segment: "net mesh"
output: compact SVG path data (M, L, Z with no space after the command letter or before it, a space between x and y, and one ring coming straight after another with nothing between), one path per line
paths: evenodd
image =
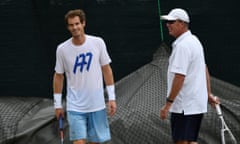
M42 98L30 97L26 98L27 97L1 97L0 102L0 144L7 144L16 143L15 141L15 137L17 133L18 122L35 106L42 101Z
M115 116L109 118L110 127L111 127L112 140L105 143L110 144L172 144L169 118L165 120L161 120L159 116L160 108L164 105L167 91L166 89L167 81L167 70L169 51L166 45L162 44L160 48L154 54L152 62L143 66L137 70L122 79L116 83L116 90L118 110ZM21 144L21 141L16 142L17 128L20 120L36 106L43 102L42 98L30 97L25 98L17 97L0 97L0 144ZM240 92L240 88L215 78L211 77L212 92L220 98L221 102L221 106L224 118L227 124L238 141L240 140L238 136L240 135L240 113L239 108L240 104L240 100L239 96ZM208 109L208 113L205 114L201 127L199 137L199 144L221 144L221 139L220 132L221 126L221 122L215 110L209 106ZM59 143L59 137L56 130L51 130L56 128L56 121L49 121L48 123L41 125L37 133L30 134L28 139L35 144L50 143L52 144ZM65 127L65 138L64 143L72 143L68 141L68 127ZM52 105L52 101L48 100L46 105ZM36 137L41 137L40 142ZM34 136L36 140L31 140ZM54 108L50 108L51 112Z

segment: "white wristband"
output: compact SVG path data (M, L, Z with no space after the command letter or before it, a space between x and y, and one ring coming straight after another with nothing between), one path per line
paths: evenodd
M62 108L62 94L60 93L55 93L54 96L54 107L55 109L60 108Z
M116 96L115 95L115 86L113 85L109 85L107 86L106 87L109 101L110 100L115 100Z

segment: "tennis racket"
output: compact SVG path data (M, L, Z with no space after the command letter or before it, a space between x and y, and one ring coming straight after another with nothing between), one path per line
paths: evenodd
M236 139L227 125L223 117L223 115L221 109L220 104L215 104L217 113L221 121L221 140L222 144L237 144L237 143Z
M61 114L60 113L59 120L59 133L60 131L61 144L63 144L64 138L64 134L63 129L64 131L63 124L63 118Z

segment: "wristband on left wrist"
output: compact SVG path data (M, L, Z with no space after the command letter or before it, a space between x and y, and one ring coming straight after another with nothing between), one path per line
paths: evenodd
M116 99L115 92L115 86L113 85L109 85L107 86L106 87L107 92L108 96L108 99L111 100L115 100Z

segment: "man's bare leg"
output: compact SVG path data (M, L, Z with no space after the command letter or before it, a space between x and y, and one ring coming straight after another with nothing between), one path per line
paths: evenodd
M81 140L77 140L73 141L73 144L86 144L86 140L82 139Z
M176 144L199 144L197 142L193 142L185 141L177 141Z
M178 141L174 144L189 144L189 142L187 141Z

